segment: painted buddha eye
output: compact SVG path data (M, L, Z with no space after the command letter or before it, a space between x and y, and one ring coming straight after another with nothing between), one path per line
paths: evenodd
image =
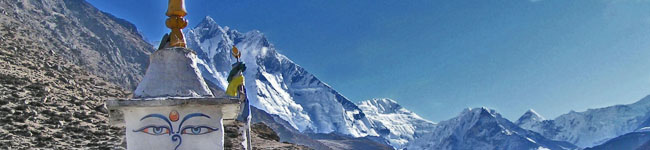
M137 132L141 132L152 135L157 135L170 134L170 130L169 127L163 126L147 126L140 129L134 131Z
M212 128L205 126L186 126L188 127L184 127L181 131L181 134L196 135L200 135L210 133L219 129L217 128Z

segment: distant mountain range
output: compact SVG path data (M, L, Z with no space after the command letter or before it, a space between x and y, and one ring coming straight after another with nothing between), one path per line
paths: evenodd
M517 122L522 128L537 132L550 139L570 142L581 147L592 147L603 143L608 140L624 134L629 133L647 126L650 112L650 97L646 97L635 103L626 105L618 105L602 108L594 109L590 109L584 112L576 112L572 111L567 114L562 115L552 120L545 120L537 114L528 112L521 117Z
M561 116L553 120L547 120L532 110L530 110L514 123L502 117L493 110L485 108L476 108L463 111L459 116L437 124L426 120L400 106L396 101L388 99L376 99L364 101L355 104L282 54L278 53L275 48L260 31L252 31L244 33L225 27L219 26L211 17L207 17L196 26L186 31L188 46L196 51L202 60L202 72L204 77L222 90L227 84L225 77L235 59L230 56L229 50L235 45L244 52L242 60L250 68L245 72L247 80L246 84L252 104L263 112L285 121L283 128L291 128L296 130L291 134L303 134L309 136L316 134L331 133L353 137L378 137L370 139L397 149L472 149L478 146L488 149L576 149L598 145L609 139L634 131L648 118L644 115L649 112L643 101L633 104L601 108L608 111L597 111L591 110L581 113L573 112ZM571 119L575 125L593 126L591 132L588 127L570 125ZM593 125L604 121L610 121L609 125ZM580 117L583 121L574 121Z
M435 128L432 133L414 140L408 145L408 149L438 149L442 150L464 149L484 150L503 149L519 150L528 149L577 149L576 146L567 142L550 140L534 132L523 129L506 119L502 118L500 114L494 111L483 107L479 108L466 109L458 116L449 120L440 122Z

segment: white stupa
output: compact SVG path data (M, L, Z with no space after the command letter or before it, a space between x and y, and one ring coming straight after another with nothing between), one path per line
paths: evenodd
M197 57L194 51L186 48L181 29L187 25L187 21L182 17L186 14L183 0L170 0L167 14L170 18L166 22L167 26L172 29L171 33L163 38L163 46L150 56L150 62L143 80L138 84L132 99L123 99L109 100L105 103L109 109L110 124L126 127L126 133L127 149L134 150L165 149L189 149L198 150L203 149L220 150L224 149L224 124L233 123L240 114L243 107L242 102L246 97L215 97L202 77L197 65ZM250 149L250 146L242 146L246 149Z
M171 48L166 48L155 51L150 57L150 64L147 70L144 78L138 85L134 93L134 98L140 98L145 99L149 98L170 97L213 97L212 93L205 82L197 65L198 58L192 50L185 48L173 47Z
M197 65L197 56L192 50L182 47L171 47L157 50L150 57L150 63L144 78L138 85L132 99L107 100L106 104L109 110L111 124L126 127L127 149L134 150L165 149L190 149L197 150L201 149L222 150L224 145L224 134L223 125L233 123L240 114L242 106L242 100L234 97L214 97L202 77Z

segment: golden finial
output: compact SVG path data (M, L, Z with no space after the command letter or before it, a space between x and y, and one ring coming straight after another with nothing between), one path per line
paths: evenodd
M185 17L187 13L185 6L184 0L169 0L168 7L166 14L169 18L166 21L166 26L171 29L171 32L169 36L170 41L169 46L172 47L186 47L184 36L181 30L187 26L188 22L184 19L184 15Z
M231 48L232 54L237 60L238 63L239 61L240 56L241 58L241 52L239 52L239 51L233 44L232 50Z

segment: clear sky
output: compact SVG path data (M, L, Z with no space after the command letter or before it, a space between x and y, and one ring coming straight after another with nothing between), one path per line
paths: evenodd
M279 51L355 102L372 98L385 97L395 99L403 106L430 120L438 122L455 116L464 108L485 106L495 109L513 122L528 109L534 109L548 119L573 110L582 111L587 109L635 102L650 93L650 1L644 0L423 0L193 0L187 0L189 27L194 27L204 16L209 15L222 25L244 32L254 29L262 31ZM88 0L102 10L134 23L149 41L155 41L168 31L164 25L167 0Z

